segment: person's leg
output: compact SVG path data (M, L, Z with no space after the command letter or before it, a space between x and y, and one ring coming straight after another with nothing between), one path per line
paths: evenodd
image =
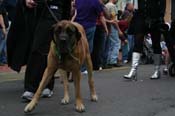
M156 30L152 30L151 35L152 41L152 45L154 52L153 60L154 59L155 70L153 74L150 79L156 79L160 78L161 74L160 76L160 72L161 58L161 51L162 53L160 43L161 34L160 31Z
M168 49L166 48L164 49L165 55L165 67L163 68L163 72L164 74L168 74L168 66L170 62L170 58Z
M2 59L1 60L3 64L7 64L7 56L6 43L6 39L4 39L3 42L3 47L1 57Z
M114 67L117 63L117 60L119 52L120 46L121 45L120 42L118 32L113 26L111 30L112 31L109 38L110 40L109 56L109 60L108 64L110 65L114 65Z
M90 53L92 53L93 49L93 44L94 38L96 27L97 26L93 27L92 27L85 30L87 39L88 41ZM81 72L84 72L86 74L87 73L85 65L84 64L81 68Z
M101 31L99 41L100 45L99 50L99 67L102 68L106 59L104 56L106 55L104 55L105 53L106 39L106 34L103 28L101 28Z
M99 70L100 66L101 68L103 64L103 54L105 47L105 32L102 26L97 26L95 35L94 40L94 46L92 56L94 69Z
M0 30L0 63L4 64L5 63L7 62L6 55L6 41L4 37L1 29Z
M43 74L47 65L47 56L49 51L50 45L50 40L51 42L50 36L50 32L49 30L51 26L53 23L52 21L44 20L40 20L40 21L37 26L35 31L33 44L32 45L32 51L29 57L29 59L27 63L27 66L25 74L25 81L24 85L25 91L28 91L34 93L38 88L40 82L43 76ZM46 87L47 88L49 89L50 93L48 91L48 98L52 92L54 84L54 76L52 79ZM23 95L22 98L24 95L23 93Z
M122 58L124 63L127 63L128 61L128 43L127 43L123 45L122 46L122 57L124 58Z
M93 50L91 54L92 61L93 65L93 69L96 70L100 69L99 68L99 63L98 54L100 43L99 44L100 35L99 37L100 33L99 29L97 26L95 33L93 44Z
M85 30L87 39L88 41L90 53L92 53L93 49L93 44L94 38L96 27L97 26L93 27L92 27Z
M128 61L130 61L132 57L132 54L134 46L134 35L128 35L128 45L129 43L128 47L129 45L128 57Z
M0 30L0 65L4 65L2 63L2 53L3 45L3 41L2 37L3 37L1 29Z
M136 79L137 75L137 69L139 64L141 53L143 50L143 46L144 34L139 34L135 35L135 43L134 50L132 54L132 60L131 69L129 73L130 74L124 75L124 78L128 79L132 79L136 80L137 78Z
M103 56L103 67L104 69L108 68L112 68L107 65L109 61L108 62L109 54L110 50L109 52L110 45L110 41L109 36L106 36L105 38L105 42Z

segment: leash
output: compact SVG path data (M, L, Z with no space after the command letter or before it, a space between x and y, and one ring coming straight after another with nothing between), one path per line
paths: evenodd
M47 0L45 0L45 4L49 12L53 18L56 22L59 22L58 18L56 16L52 10L50 8L47 2ZM55 52L59 60L61 60L62 57L61 56L60 52L57 47L59 46L56 44L56 40L53 38L53 42L55 45L55 49L54 47L55 51ZM80 64L80 63L79 59L72 54L73 49L75 48L75 44L71 50L69 47L69 55L76 61Z
M59 21L55 14L53 12L49 7L48 2L47 4L47 0L45 0L45 2L46 6L49 11L49 12L55 21L58 22Z

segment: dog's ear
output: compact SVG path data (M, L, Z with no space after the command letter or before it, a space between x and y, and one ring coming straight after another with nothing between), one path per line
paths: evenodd
M49 34L50 32L49 36L53 41L54 37L54 32L56 25L55 23L54 26L53 24L49 30Z
M78 27L74 27L76 28L76 36L78 42L81 38L81 34L77 28Z

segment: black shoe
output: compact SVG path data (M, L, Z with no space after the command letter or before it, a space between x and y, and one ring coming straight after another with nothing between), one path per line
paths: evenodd
M109 65L105 65L101 68L104 69L109 69L113 67L114 66Z
M119 64L108 64L109 66L114 67L121 67L123 65Z

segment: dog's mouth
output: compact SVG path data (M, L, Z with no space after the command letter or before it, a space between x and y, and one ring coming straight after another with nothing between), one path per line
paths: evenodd
M60 44L58 49L59 49L61 54L68 54L69 52L69 51L66 44Z

